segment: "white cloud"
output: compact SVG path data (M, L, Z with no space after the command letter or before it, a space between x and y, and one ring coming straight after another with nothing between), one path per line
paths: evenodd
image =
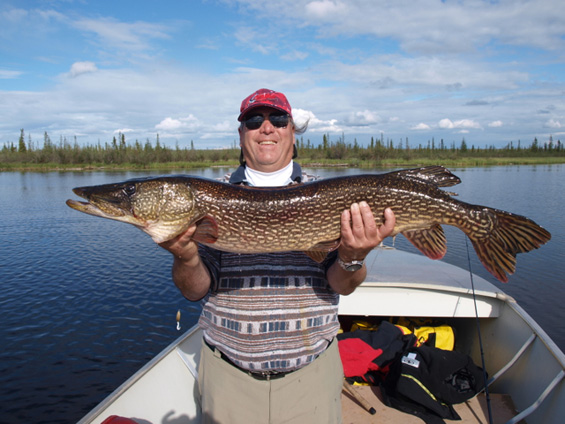
M290 52L281 56L281 60L282 59L286 61L301 61L306 59L309 55L307 52L303 51L294 50Z
M380 90L394 90L407 87L415 94L422 90L433 88L436 92L444 91L451 92L473 89L515 89L528 81L530 77L527 73L516 70L499 70L479 61L469 61L464 58L445 56L432 57L426 56L418 56L414 57L397 54L391 55L369 55L354 63L348 61L332 62L330 66L326 65L320 69L324 76L330 80L346 80L365 85L369 88Z
M202 125L198 130L198 138L205 140L210 140L216 144L213 145L207 142L203 147L206 148L227 148L233 146L234 141L235 142L239 143L239 138L237 129L239 125L239 122L232 120L226 120L206 127L206 132L204 131Z
M78 142L93 143L110 139L115 128L127 134L127 140L153 138L158 130L162 142L186 145L192 138L197 146L206 139L205 147L230 146L237 137L237 110L242 99L258 88L265 87L284 92L294 106L296 120L310 118L308 137L317 143L326 131L362 142L381 134L395 142L409 134L411 143L419 143L448 132L471 131L473 144L494 143L500 147L509 140L541 138L563 131L565 124L562 98L565 86L556 69L563 64L565 49L552 51L565 41L565 11L540 0L536 11L531 0L523 0L521 8L511 1L470 3L466 0L459 2L410 2L403 0L386 4L356 0L288 0L284 5L267 0L236 0L215 5L223 12L213 16L186 14L194 20L189 25L178 19L178 13L164 11L159 16L141 13L135 18L119 18L116 10L78 8L76 2L62 8L52 2L49 10L65 10L65 14L35 9L0 11L0 42L9 58L2 63L0 97L0 144L17 139L21 126L37 140L47 130L52 138L85 134ZM28 62L23 62L9 51L25 52ZM199 12L200 8L186 3L185 10ZM540 63L540 67L527 67L527 63ZM278 26L269 25L276 15ZM204 38L207 30L214 38ZM522 38L529 32L533 40ZM522 49L523 45L542 47Z
M341 127L337 125L337 119L322 120L318 119L312 111L295 108L293 111L293 118L298 126L300 126L308 120L308 131L315 132L340 132L344 130Z
M373 124L377 123L381 121L381 117L376 113L372 111L366 109L361 111L352 112L349 117L348 122L353 125L366 125Z
M430 130L431 128L430 126L424 123L420 123L410 129L415 130Z
M265 33L254 29L250 27L238 27L234 34L235 39L241 44L248 47L253 51L266 55L275 51L274 47L271 42L265 39Z
M221 133L228 133L235 134L237 130L236 130L238 125L236 122L230 121L225 120L225 121L215 124L213 127L214 130Z
M551 128L556 128L554 129L562 128L563 126L560 121L555 120L553 119L549 119L545 124L546 127Z
M180 120L167 117L154 127L158 130L163 130L167 131L176 130L182 127L182 124Z
M196 48L210 50L216 51L220 48L218 40L210 38L202 38L199 43L199 44L196 45Z
M122 128L124 129L120 129L114 130L113 134L124 134L131 133L135 132L135 130L130 128Z
M26 10L22 9L10 8L12 9L7 9L0 12L0 15L5 22L14 24L18 25L28 19L30 13Z
M34 28L41 32L44 30L43 25L52 26L58 22L62 22L66 19L64 15L54 10L41 10L40 8L28 9L4 8L4 10L0 12L0 21L2 21L3 26L2 30L20 29L20 32L29 28ZM21 36L26 34L20 34Z
M565 19L565 8L555 8L554 1L520 1L482 2L462 1L456 3L448 2L423 2L403 1L389 2L385 5L381 2L350 1L346 2L325 0L308 2L304 7L304 20L306 24L317 28L322 37L338 37L343 34L348 35L370 35L397 40L405 51L438 54L453 52L469 52L494 40L513 45L527 45L549 50L558 50L564 47L562 23ZM296 0L294 5L289 5L286 9L290 15L302 7L303 1ZM257 2L256 8L266 13L272 12L267 2Z
M346 6L340 1L323 0L321 1L313 1L308 3L305 7L306 14L310 17L316 19L320 19L324 20L328 18L333 19L337 16L342 16L346 10Z
M0 79L13 79L17 78L22 75L22 72L20 71L16 71L6 70L0 69Z
M72 79L82 74L91 73L98 71L98 69L95 64L95 63L89 61L86 61L82 62L77 62L73 63L70 70L69 75Z
M162 120L159 124L155 125L155 129L160 131L164 131L169 133L186 132L190 132L195 130L199 125L199 121L194 115L190 114L189 116L182 118L176 119L169 117Z
M438 122L438 124L439 128L450 129L454 127L454 125L452 121L446 118L445 118Z
M96 41L103 44L105 48L110 47L124 50L137 51L145 50L151 48L151 41L155 39L166 39L170 37L167 32L168 28L163 25L145 22L135 22L131 23L125 22L121 22L113 18L102 18L96 19L84 18L71 23L74 27L84 32L94 33L97 36Z
M468 129L470 128L475 129L479 129L482 127L477 123L472 120L466 119L452 121L447 118L443 118L445 119L440 120L438 124L439 128L446 129Z
M298 108L294 108L292 111L293 118L295 123L299 127L303 125L307 122L310 124L313 119L315 119L315 116L313 112L306 110L305 110Z

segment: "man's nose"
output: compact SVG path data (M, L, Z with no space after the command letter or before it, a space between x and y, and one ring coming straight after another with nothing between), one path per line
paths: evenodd
M266 118L263 122L260 128L260 131L264 133L271 133L275 131L275 128L268 118Z

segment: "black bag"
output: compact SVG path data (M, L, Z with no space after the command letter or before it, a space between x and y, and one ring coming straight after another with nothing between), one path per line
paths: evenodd
M410 347L415 346L416 340L415 335L404 335L400 329L387 321L383 321L376 331L358 330L337 335L338 345L345 376L351 380L378 384L388 371L387 366L393 361L398 360L401 354Z
M481 368L474 364L470 356L454 351L450 351L424 346L408 349L400 359L392 364L386 379L380 388L386 404L402 411L415 415L423 420L428 424L437 424L444 423L443 419L459 420L461 419L451 405L469 400L484 388L485 374Z

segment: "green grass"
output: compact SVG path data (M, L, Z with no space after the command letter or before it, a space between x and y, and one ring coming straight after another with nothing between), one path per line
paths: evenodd
M397 158L391 158L379 160L342 159L325 159L297 158L298 163L306 167L348 167L365 168L390 167L416 167L432 165L441 165L447 167L477 167L523 165L536 165L559 164L565 163L565 157L557 156L549 156L547 157L494 157L490 158L480 157L448 158L413 158L409 159ZM145 164L126 163L112 164L100 163L78 164L43 163L30 163L18 162L0 163L0 171L34 171L39 172L60 171L139 170L182 170L212 167L237 167L239 164L237 160L208 161L204 160L188 162L177 161L171 162L156 162Z

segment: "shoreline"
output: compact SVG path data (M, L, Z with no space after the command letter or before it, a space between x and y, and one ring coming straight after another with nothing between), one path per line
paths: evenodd
M417 167L432 165L439 165L447 167L478 167L501 166L534 165L555 165L565 163L565 157L526 157L518 158L512 157L478 158L467 157L460 159L420 158L412 160L395 160L367 161L355 159L351 160L318 160L305 158L302 160L298 157L297 161L301 166L309 168L372 168ZM73 172L138 170L140 171L206 168L234 168L239 165L239 161L227 161L219 163L215 161L197 162L156 162L142 165L130 163L114 164L67 164L45 163L41 164L21 163L6 163L0 164L0 172Z

